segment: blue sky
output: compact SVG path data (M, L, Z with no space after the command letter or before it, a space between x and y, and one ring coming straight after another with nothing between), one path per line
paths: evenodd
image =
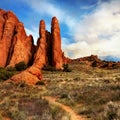
M46 23L46 27L49 32L50 30L51 24L51 20L53 16L57 17L59 21L61 30L62 48L65 53L65 55L74 58L86 56L93 54L97 54L99 56L111 56L120 57L120 0L13 0L5 0L1 2L0 3L0 8L1 8L8 11L9 10L13 11L17 16L24 24L27 34L32 34L34 38L35 43L36 42L38 37L39 21L42 19L44 19Z

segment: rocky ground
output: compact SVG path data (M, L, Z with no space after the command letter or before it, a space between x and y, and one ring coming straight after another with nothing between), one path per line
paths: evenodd
M43 80L36 85L32 86L27 85L23 82L17 84L0 82L0 119L6 120L7 119L14 120L18 120L18 116L21 120L45 120L59 120L71 120L72 118L71 114L65 109L61 107L62 105L67 107L73 110L75 116L75 114L87 120L103 120L120 119L120 69L113 69L111 70L98 68L87 65L83 62L73 61L73 62L69 64L69 68L73 71L70 72L56 71L49 69L51 71L46 70L42 70L43 78ZM46 96L47 98L51 98L54 100L53 101L46 99L45 100ZM56 103L61 105L56 106Z

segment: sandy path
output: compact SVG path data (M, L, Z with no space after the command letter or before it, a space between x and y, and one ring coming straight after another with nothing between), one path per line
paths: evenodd
M45 99L51 104L58 106L64 110L68 113L69 113L69 114L71 118L70 120L87 120L81 116L76 114L70 107L62 104L58 102L56 102L56 99L49 96L44 96L43 99Z

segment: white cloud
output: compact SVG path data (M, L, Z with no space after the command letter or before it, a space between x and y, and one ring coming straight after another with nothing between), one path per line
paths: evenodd
M112 0L108 2L101 2L101 0L98 0L97 6L95 10L91 13L86 15L84 15L83 19L79 20L79 23L76 16L75 18L68 13L71 12L66 10L68 9L64 9L60 8L56 5L52 4L53 3L49 0L34 0L28 1L30 0L24 0L30 7L41 15L45 15L45 14L51 17L56 16L59 20L60 23L64 23L68 26L70 34L72 35L75 42L70 44L70 43L65 41L69 40L67 37L66 38L62 38L63 40L63 50L65 51L65 55L75 58L93 54L96 54L100 56L110 55L119 56L120 58L120 6L120 1L118 0ZM27 29L27 33L29 34L31 33L34 37L36 41L38 37L38 31L35 27L35 29L32 28L31 30ZM49 28L50 28L50 24L47 24L46 27ZM86 7L85 9L90 9Z
M70 56L74 58L75 58L92 54L96 54L100 56L110 55L119 56L120 58L120 6L120 1L118 0L112 0L112 1L99 4L99 5L94 12L88 15L85 15L83 20L79 20L81 21L76 25L73 35L74 34L75 43L71 44L66 46L65 53ZM73 55L70 54L73 52Z
M31 34L33 37L35 45L37 42L38 36L39 38L38 28L34 28L36 27L32 28L31 30L27 28L25 28L25 30L28 36L29 35Z
M95 7L101 4L102 2L102 0L97 0L96 3L95 3L91 5L85 6L81 6L80 9L87 10Z
M42 15L47 15L51 17L57 16L56 17L58 18L59 22L64 23L70 28L72 29L76 22L76 21L72 16L68 15L68 12L66 8L64 9L60 8L62 7L57 7L59 6L54 4L49 0L34 0L28 1L30 0L24 0L24 2L25 2L35 11ZM46 28L51 28L49 27L51 26L47 25L48 27Z

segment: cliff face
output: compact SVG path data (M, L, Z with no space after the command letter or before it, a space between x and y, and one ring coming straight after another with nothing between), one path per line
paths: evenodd
M56 17L54 17L52 18L51 27L51 33L47 31L46 30L46 26L44 21L42 20L40 21L39 32L39 38L37 44L37 50L35 54L34 59L33 65L38 66L36 67L41 68L45 65L50 65L56 68L57 69L62 69L63 59L64 58L62 53L61 46L61 42L60 29L58 21Z
M5 67L9 65L10 66L14 66L15 64L20 62L23 61L27 64L28 64L32 56L31 50L33 45L33 41L32 36L27 36L23 25L18 19L11 11L5 12L5 11L0 9L0 59L0 66Z
M0 10L0 59L0 66L4 67L9 66L13 66L18 63L22 61L23 61L27 64L31 63L30 62L35 66L40 69L43 68L44 65L49 65L53 66L57 69L62 69L63 59L64 58L62 53L61 46L61 42L60 29L58 21L56 17L53 17L51 24L51 33L47 31L46 30L46 26L44 20L42 20L40 21L39 30L39 38L38 38L36 50L34 48L33 39L32 35L28 36L27 36L25 31L24 26L12 12L10 11L7 12L1 9Z
M39 30L39 36L36 47L33 43L33 39L32 35L28 36L27 35L25 31L23 23L21 23L15 15L10 11L7 12L1 9L0 10L0 65L1 67L14 66L18 63L22 61L29 65L29 62L31 66L24 71L18 74L13 76L10 80L17 82L21 81L22 80L26 81L26 83L30 84L34 84L38 81L42 79L42 77L40 69L42 69L45 65L49 65L54 67L57 69L62 69L62 65L64 61L65 57L62 55L64 55L61 49L61 40L59 23L56 17L53 17L51 24L51 33L46 30L46 26L44 20L42 20L40 21Z

